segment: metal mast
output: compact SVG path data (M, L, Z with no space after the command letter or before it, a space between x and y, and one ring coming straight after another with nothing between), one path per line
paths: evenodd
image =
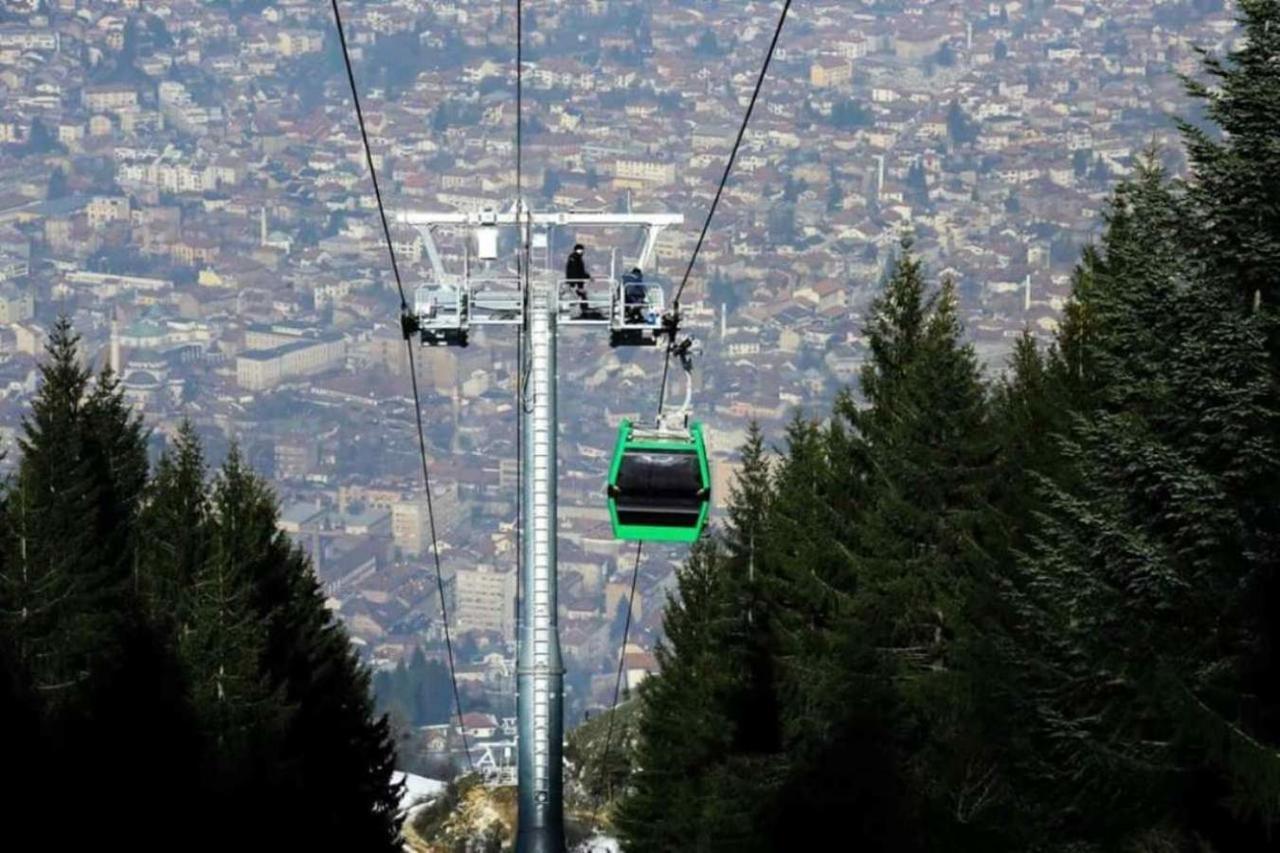
M519 796L517 851L532 853L562 853L564 846L562 795L563 673L558 632L557 599L557 414L555 290L548 276L531 277L525 331L528 350L528 373L526 415L522 423L524 456L521 495L525 527L523 542L522 614L518 652Z
M528 212L520 201L510 211L469 213L401 212L396 221L415 226L423 239L433 273L433 282L416 290L414 311L424 344L467 346L472 326L522 325L529 373L518 404L525 407L521 426L522 458L521 506L523 561L521 621L518 639L519 822L516 842L519 853L563 853L563 671L558 632L557 597L557 342L559 326L595 326L634 341L636 337L657 340L649 320L638 326L624 316L620 283L612 275L591 280L586 306L594 310L585 315L559 299L564 282L549 269L530 270L530 245L545 251L550 264L551 232L556 228L643 228L645 238L635 265L650 268L660 232L683 221L681 214ZM517 278L481 273L467 264L460 274L449 274L435 240L436 228L456 228L470 238L475 231L516 228L520 238L523 274ZM497 245L488 239L476 245Z

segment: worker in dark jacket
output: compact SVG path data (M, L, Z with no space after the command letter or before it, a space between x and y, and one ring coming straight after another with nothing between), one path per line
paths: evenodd
M629 324L639 324L645 322L645 317L648 298L647 288L644 283L642 270L637 267L622 276L624 304L624 313L625 321Z
M576 316L580 318L586 317L588 312L587 283L592 279L585 265L584 255L585 247L581 244L576 244L567 260L565 268L565 279L566 283L577 297L578 310Z

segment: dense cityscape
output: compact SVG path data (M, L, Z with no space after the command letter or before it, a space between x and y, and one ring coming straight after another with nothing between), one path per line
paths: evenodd
M111 365L161 451L189 418L216 463L235 442L283 502L279 525L310 553L327 597L386 686L397 663L419 673L443 658L443 635L397 299L328 5L311 1L9 0L0 14L0 292L0 441L11 464L48 330L59 315L71 317L95 368ZM806 2L796 10L685 300L685 324L701 341L695 396L711 442L715 503L723 508L750 421L777 432L798 407L821 413L867 360L863 315L907 235L931 277L956 282L964 327L989 371L997 372L1023 329L1046 338L1056 330L1080 250L1097 232L1114 179L1129 175L1148 147L1177 174L1185 168L1171 116L1191 113L1178 75L1198 70L1196 47L1221 51L1236 37L1234 16L1217 2ZM686 219L658 242L656 279L679 277L717 183L777 13L769 3L546 2L526 3L523 194L543 209L676 211ZM347 31L383 191L390 208L474 211L507 207L516 194L514 24L509 3L392 0L347 3ZM509 766L515 706L515 342L490 331L478 347L423 351L419 360L440 556L473 755L484 766ZM610 702L633 553L611 536L602 484L618 420L653 411L660 355L607 349L601 339L566 333L561 343L560 632L567 667L567 725ZM623 672L629 688L653 671L665 597L683 550L651 548L642 564ZM554 266L578 239L599 276L636 247L568 233L549 252ZM409 288L427 280L431 269L419 234L395 225L395 250ZM451 709L412 709L381 696L400 724L422 725L429 753Z

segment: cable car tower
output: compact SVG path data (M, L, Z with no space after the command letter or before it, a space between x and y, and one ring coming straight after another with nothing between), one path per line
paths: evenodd
M607 277L567 282L552 266L552 237L557 229L632 228L643 230L644 242L635 263L626 268L650 269L659 235L667 228L684 223L681 214L637 213L533 212L518 200L510 210L473 213L402 211L396 221L415 227L424 241L432 272L432 282L415 290L412 314L405 318L406 334L418 333L424 346L468 346L472 327L513 326L524 329L526 375L520 377L521 437L523 451L520 496L523 569L517 670L519 737L517 850L523 853L562 853L564 846L562 786L563 676L557 617L557 338L559 329L579 326L608 331L610 346L655 346L664 333L665 294L659 285L622 281L611 268ZM466 238L462 271L447 272L435 238L446 229ZM502 232L519 236L517 273L511 274L498 263Z

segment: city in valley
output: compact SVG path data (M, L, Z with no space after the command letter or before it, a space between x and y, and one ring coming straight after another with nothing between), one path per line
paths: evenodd
M11 467L48 329L60 314L71 317L96 370L109 364L144 417L157 455L188 418L217 464L234 442L281 498L279 526L310 554L328 598L373 668L381 706L402 729L420 732L420 771L452 748L449 701L413 702L422 682L445 690L444 635L398 299L329 5L308 0L7 0L0 16L0 414L0 441ZM864 316L905 238L924 259L929 278L955 281L965 328L989 372L997 373L1022 330L1046 339L1055 331L1081 248L1096 235L1111 187L1149 151L1177 174L1186 169L1172 116L1193 114L1178 75L1201 67L1195 47L1223 51L1237 35L1231 11L1213 3L838 0L797 4L683 303L684 326L699 342L693 394L708 432L715 508L729 500L737 450L754 420L776 435L800 407L819 415L866 361ZM522 176L525 197L535 209L683 213L686 225L662 233L650 278L678 282L720 178L778 15L772 4L594 0L526 4ZM437 540L468 739L476 765L500 775L514 762L517 472L516 334L489 328L469 348L423 348L418 361ZM344 3L346 31L382 192L389 210L507 210L516 196L514 23L508 3L392 0ZM559 624L566 669L566 728L611 702L634 553L611 532L603 487L619 420L653 415L662 357L658 349L623 349L569 328L560 338ZM663 606L684 549L655 546L644 555L622 667L628 690L654 670ZM611 276L638 248L608 232L559 233L545 262L557 270L576 241L593 276ZM432 265L420 233L392 222L394 250L409 290L430 280ZM464 264L459 241L442 240L445 265Z

